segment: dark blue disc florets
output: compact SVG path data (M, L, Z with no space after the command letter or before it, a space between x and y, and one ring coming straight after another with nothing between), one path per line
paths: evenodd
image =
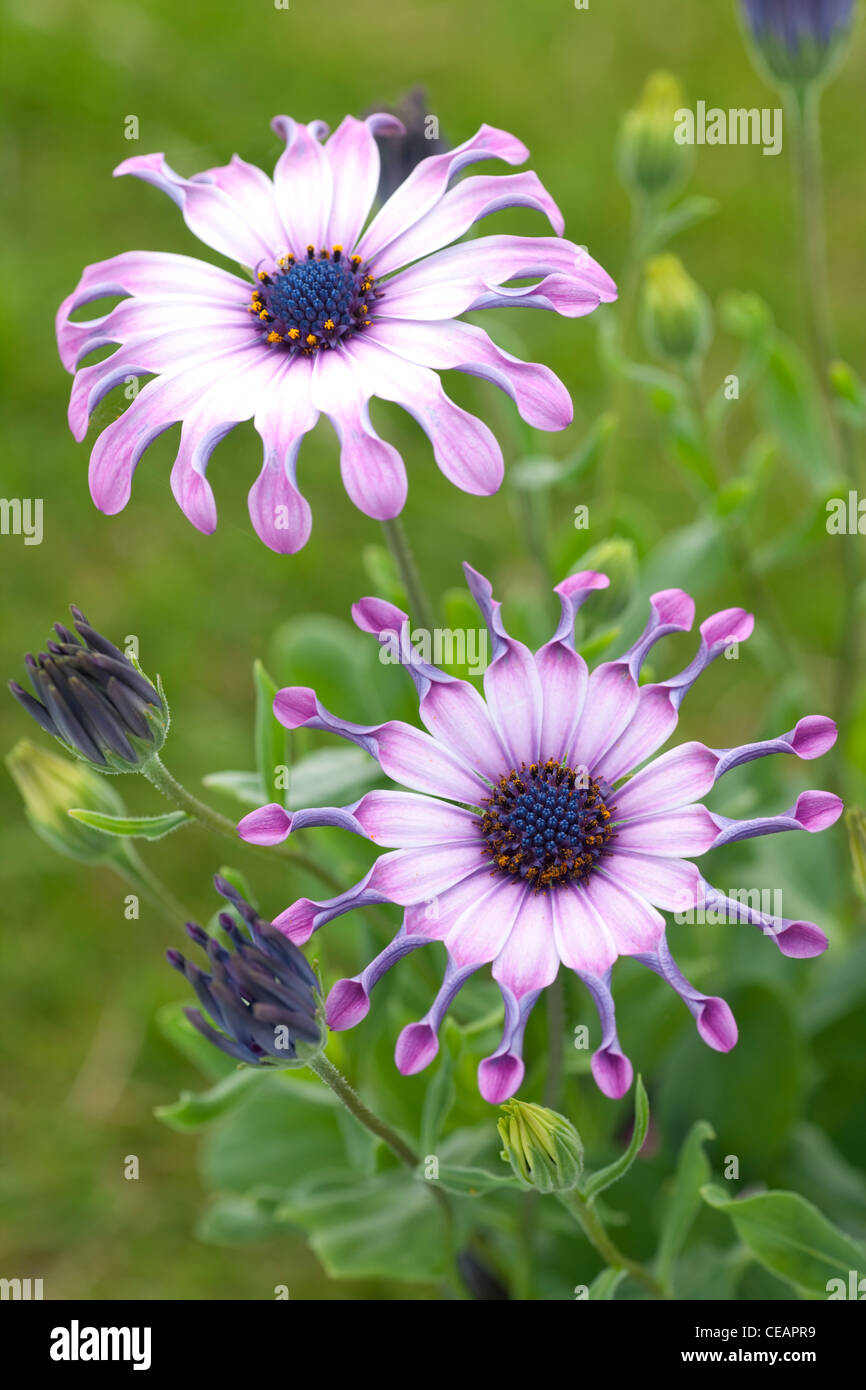
M604 800L612 795L608 787L588 775L586 769L571 768L551 760L544 764L521 765L520 771L513 770L500 779L480 818L485 853L490 854L497 868L508 875L521 877L541 892L556 884L586 880L612 836L612 812Z
M272 345L279 344L307 355L321 348L334 347L343 339L370 325L373 304L383 293L375 287L375 279L359 257L344 258L340 246L335 246L332 251L322 250L317 257L312 246L302 260L289 255L280 259L273 273L258 272L259 287L253 292L250 310L261 323L263 340Z

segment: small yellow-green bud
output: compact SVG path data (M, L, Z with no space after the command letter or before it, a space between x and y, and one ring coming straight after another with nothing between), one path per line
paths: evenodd
M7 766L24 800L26 817L37 834L55 850L84 862L95 863L115 861L125 853L123 846L115 837L104 834L69 816L69 809L78 808L96 811L115 816L124 814L125 808L121 799L106 778L94 772L83 761L73 761L22 738L6 757Z
M569 1191L578 1185L583 1166L583 1145L577 1130L563 1115L535 1104L512 1100L502 1107L503 1114L498 1123L498 1131L503 1144L502 1159L510 1163L515 1174L523 1186L547 1193Z
M711 340L713 329L712 310L707 296L685 269L678 257L670 253L653 257L646 265L642 305L642 329L649 349L657 356L681 366L696 362L705 352Z
M623 120L618 145L617 156L620 178L629 191L653 198L671 192L685 180L693 159L692 149L674 140L676 113L684 107L684 92L678 80L668 72L655 72L647 79L639 105L628 112Z

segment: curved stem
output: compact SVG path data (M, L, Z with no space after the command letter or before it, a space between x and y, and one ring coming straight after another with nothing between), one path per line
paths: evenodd
M130 845L122 862L118 864L117 871L129 884L147 897L158 906L168 920L182 928L184 923L193 919L193 916L173 894L166 884L144 863Z
M643 195L633 199L629 238L624 257L618 299L617 348L621 357L628 358L634 333L642 273L651 218L651 210ZM596 494L607 521L616 503L618 479L621 459L624 451L624 423L631 385L624 373L618 373L610 405L617 422L608 449L600 461Z
M327 1057L320 1053L307 1063L325 1085L329 1087L348 1110L370 1132L383 1141L396 1157L413 1172L420 1164L421 1158L399 1134L364 1104L349 1082ZM445 1193L432 1182L427 1184L432 1195L446 1213L450 1232L452 1217L451 1206Z
M235 823L197 798L182 785L165 766L156 754L142 769L145 776L163 795L210 831L231 840L235 846L249 843L240 839ZM339 880L326 869L306 854L285 844L270 847L252 846L257 849L264 848L269 855L275 853L298 868L314 874L324 883L338 893L343 890Z
M655 1298L664 1299L668 1297L663 1287L644 1266L622 1253L610 1238L595 1208L576 1191L559 1194L561 1202L574 1216L589 1241L606 1263L612 1268L622 1270L640 1284Z
M844 478L853 490L859 485L854 445L849 428L835 413L830 381L830 369L835 352L835 338L830 297L825 228L820 113L820 89L813 84L800 93L789 96L789 108L794 112L797 137L797 189L801 230L801 245L813 354L830 435ZM861 567L857 538L839 536L840 568L843 591L839 636L836 653L835 714L844 734L857 684L861 644L856 606Z
M432 606L422 584L403 525L398 517L381 523L389 550L396 565L406 592L413 618L426 630L432 634L435 619Z

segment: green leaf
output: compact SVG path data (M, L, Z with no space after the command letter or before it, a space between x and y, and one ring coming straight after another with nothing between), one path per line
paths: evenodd
M292 1077L310 1076L293 1084L286 1073L267 1071L258 1086L250 1090L206 1132L201 1153L201 1164L206 1184L213 1189L244 1194L259 1184L286 1189L307 1174L346 1168L346 1151L337 1119L338 1103L312 1074L297 1072Z
M684 198L671 209L660 214L653 225L650 236L650 249L655 251L664 247L673 237L712 216L718 211L719 205L715 199L700 195L693 195Z
M277 1211L277 1219L306 1231L309 1243L328 1274L333 1278L386 1277L390 1280L426 1283L438 1279L445 1266L444 1229L440 1211L429 1193L404 1170L392 1170L361 1181L352 1173L315 1178L309 1186L299 1185Z
M598 1194L623 1177L632 1166L645 1141L649 1123L649 1107L648 1098L640 1074L635 1082L635 1111L633 1132L628 1147L622 1155L609 1165L588 1177L582 1187L582 1193L586 1201L592 1201Z
M282 1226L274 1218L274 1204L253 1194L243 1196L233 1195L217 1196L202 1212L196 1224L195 1231L196 1237L205 1243L221 1246L240 1247L261 1242L282 1233Z
M305 806L325 804L342 804L351 800L381 778L381 772L375 761L360 748L322 748L314 751L293 764L288 805L290 809L300 809ZM224 771L208 774L202 779L205 786L224 792L243 805L257 807L262 804L263 789L257 772Z
M286 805L288 793L286 788L277 785L278 771L287 765L287 732L273 714L273 701L278 688L259 660L255 660L253 674L256 697L254 742L258 777L265 802L276 802Z
M695 1217L701 1206L701 1190L709 1180L712 1171L702 1146L716 1137L713 1128L705 1121L699 1120L690 1129L679 1155L674 1188L663 1223L657 1259L658 1278L665 1287L669 1285L674 1264L686 1241Z
M789 339L779 336L768 359L767 370L757 389L758 412L766 425L780 440L788 457L798 462L810 483L817 477L829 482L832 473L832 452L822 411L818 386L804 357L797 346Z
M217 1080L236 1071L237 1063L212 1045L191 1023L184 1012L190 1001L186 999L167 1004L158 1009L155 1018L157 1027L162 1035L184 1056L195 1065L208 1079Z
M171 833L192 819L186 812L178 810L155 816L143 817L115 816L96 811L76 808L67 811L70 817L108 835L156 840Z
M297 762L293 768L292 790L289 802L290 810L313 805L342 804L351 800L381 778L381 770L373 758L362 749L337 747L316 750Z
M361 564L375 594L403 609L407 606L407 596L398 572L395 560L386 546L377 544L366 544L361 549Z
M199 1128L231 1110L268 1076L264 1069L245 1067L233 1071L216 1083L210 1090L203 1092L182 1091L178 1100L170 1104L155 1107L154 1115L171 1128L181 1131L191 1131Z
M755 1181L785 1152L791 1128L801 1109L801 1093L805 1078L803 1041L788 1005L774 992L758 984L734 989L726 994L739 1025L741 1046L724 1055L696 1045L692 1029L683 1028L673 1044L664 1068L658 1099L662 1130L677 1145L684 1140L696 1113L711 1113L717 1134L724 1135L725 1153L740 1154L744 1181ZM779 882L772 878L755 882ZM672 930L687 933L684 926Z
M560 461L543 456L523 458L513 465L508 475L510 484L518 490L526 492L540 491L573 479L596 461L616 427L616 416L611 412L604 412L594 423L575 451Z
M589 1287L589 1301L609 1301L614 1299L616 1290L626 1274L626 1270L606 1267L596 1277Z
M519 1191L521 1187L512 1173L495 1173L481 1167L452 1164L439 1164L438 1177L434 1179L428 1179L425 1175L423 1162L416 1171L416 1177L420 1182L438 1186L457 1196L476 1197L494 1191L508 1190Z
M849 1272L866 1270L866 1252L830 1223L817 1208L796 1193L772 1191L750 1197L732 1198L721 1188L709 1185L700 1191L707 1204L729 1216L740 1238L761 1265L802 1292L814 1297L826 1298L830 1279L842 1279L847 1290Z
M257 771L240 771L228 770L207 774L202 779L202 784L207 787L224 793L245 806L256 807L262 806L264 791Z
M426 1155L434 1152L446 1119L456 1099L456 1089L453 1073L453 1062L450 1054L447 1050L443 1050L431 1082L428 1085L425 1093L421 1125L421 1152Z

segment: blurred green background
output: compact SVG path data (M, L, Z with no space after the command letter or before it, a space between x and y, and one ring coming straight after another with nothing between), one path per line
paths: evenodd
M298 557L278 557L261 546L248 523L245 496L261 462L252 425L240 427L217 451L210 469L221 517L215 536L201 537L180 514L167 487L176 430L156 443L139 467L129 508L113 519L96 513L86 487L88 446L74 444L65 417L69 381L55 356L53 315L86 264L131 248L200 253L169 200L132 179L112 181L111 168L132 154L160 150L184 174L225 162L235 150L270 171L280 149L268 123L277 112L336 124L422 84L445 137L457 144L485 121L517 133L566 216L566 230L618 278L628 230L629 201L613 170L618 124L653 68L669 68L683 81L689 105L777 106L745 56L733 4L596 0L583 12L563 0L511 3L403 0L398 6L231 4L5 0L2 25L2 300L2 495L44 498L44 544L28 548L15 536L0 538L4 675L21 679L23 652L39 647L72 600L113 640L136 633L145 670L162 673L173 711L167 762L193 790L207 770L250 765L253 657L266 655L278 681L289 677L273 633L299 613L346 617L352 600L370 589L361 552L382 539L375 523L355 512L339 484L335 439L324 421L302 447L300 480L314 511L313 539ZM2 885L1 1273L44 1277L46 1297L271 1298L274 1284L288 1283L294 1297L423 1296L423 1288L328 1283L300 1236L237 1252L191 1239L202 1200L196 1143L158 1125L151 1110L200 1080L155 1029L154 1010L183 993L162 959L172 931L151 907L126 922L117 879L57 858L25 825L14 785L3 775ZM864 1165L866 1073L862 1025L866 964L850 899L844 832L840 826L818 841L760 847L738 879L733 855L715 880L784 886L786 915L809 915L830 928L835 949L819 962L782 962L756 934L715 928L695 946L675 927L671 945L693 963L706 957L737 995L742 1042L728 1060L706 1052L662 985L622 966L621 1030L626 1048L652 1082L652 1058L674 1044L655 1092L672 1145L699 1115L747 1148L757 1125L755 1180L780 1181L808 1148L801 1122L821 1126L848 1181L826 1213L862 1235L862 1189L847 1165ZM790 727L798 713L831 711L839 678L840 571L836 543L826 536L785 554L759 595L701 529L696 505L647 408L635 399L621 425L619 495L582 537L570 532L570 515L604 480L581 477L555 495L552 519L563 564L611 533L629 537L642 564L639 591L680 584L699 596L699 616L733 603L772 604L788 639L784 654L760 634L736 663L719 662L688 700L680 732L719 747ZM756 292L769 303L781 329L802 341L805 321L788 153L768 159L752 146L700 149L690 189L719 200L717 216L680 236L674 248L713 300L731 289ZM490 575L528 626L534 603L550 623L555 609L524 543L524 512L511 491L488 500L459 495L436 470L427 441L399 411L373 412L407 459L411 486L404 521L433 594L458 586L464 558ZM846 66L824 98L827 209L835 313L842 357L855 360L862 347L865 202L862 192L862 27ZM610 402L598 360L595 321L528 315L496 316L497 340L555 368L575 397L575 425L532 446L563 458ZM143 851L200 921L214 910L210 876L225 856L254 875L264 904L276 912L298 888L246 849L216 848L196 828ZM773 534L804 505L804 479L782 447L762 525ZM512 463L525 446L510 405L475 383L453 391L489 419ZM779 810L805 785L827 785L832 772L796 765L753 777ZM860 796L866 737L861 688L845 736L848 787ZM583 1077L569 1079L569 1114L602 1135L604 1103ZM386 717L372 690L346 688L337 708L355 720ZM40 737L10 699L0 702L4 750L22 735ZM130 808L156 813L160 798L142 780L116 779ZM735 368L735 347L720 334L707 367L712 387ZM498 215L483 230L541 231L532 214ZM127 1154L140 1156L141 1180L123 1180ZM123 139L127 116L139 117L139 143ZM732 431L743 447L754 432L746 422ZM639 1027L644 990L653 1024Z

